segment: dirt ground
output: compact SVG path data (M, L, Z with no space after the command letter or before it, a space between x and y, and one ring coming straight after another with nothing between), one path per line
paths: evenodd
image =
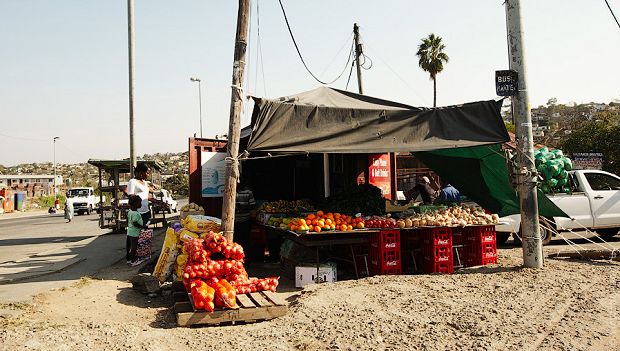
M172 301L169 295L150 298L134 291L128 281L137 270L120 263L67 288L50 292L37 297L32 305L2 306L17 311L15 316L0 319L0 350L169 350L188 349L239 350L557 350L620 350L620 266L619 262L561 260L547 259L544 270L519 269L522 260L520 249L500 249L500 264L462 270L453 275L382 276L311 286L303 290L286 293L290 309L288 315L266 322L231 326L196 328L177 328L170 308Z

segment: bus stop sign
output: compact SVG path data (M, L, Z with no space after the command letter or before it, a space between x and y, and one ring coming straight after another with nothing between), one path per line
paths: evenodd
M517 95L518 91L518 73L513 70L501 70L495 72L495 78L496 92L498 96L512 96Z

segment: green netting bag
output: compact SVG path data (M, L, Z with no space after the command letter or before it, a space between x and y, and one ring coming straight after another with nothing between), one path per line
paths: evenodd
M573 165L571 160L569 158L565 157L564 159L563 157L564 165L564 169L567 171L569 171L573 169Z
M554 154L555 158L560 158L564 157L562 150L558 149L556 149L550 152L553 154Z
M568 178L562 178L558 180L558 186L563 187L567 185L568 185Z
M558 185L558 180L556 179L550 178L552 179L548 179L546 183L547 184L549 188L553 189L554 188Z
M546 184L541 184L540 187L541 191L546 194L547 192L548 194L550 190L549 188Z
M553 178L554 170L549 164L543 164L542 170L543 178L546 180L552 179Z
M562 170L558 176L559 179L568 179L568 177L569 173L565 170Z

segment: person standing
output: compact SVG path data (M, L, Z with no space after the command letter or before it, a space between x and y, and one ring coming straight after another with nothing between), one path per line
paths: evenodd
M139 258L136 253L138 248L138 241L140 233L140 229L147 229L147 226L142 222L143 216L139 213L139 209L142 204L142 199L137 195L129 195L129 203L130 209L127 213L127 221L128 227L127 227L126 250L126 256L127 264L134 266L140 264Z
M150 173L150 167L144 163L138 163L134 170L135 174L134 178L130 179L127 186L127 196L135 195L139 196L141 200L141 205L137 210L141 216L143 225L147 226L151 217L151 214L149 206L149 201L152 200L152 194L153 190L149 185L147 180Z
M74 207L72 201L68 201L68 200L69 199L65 200L64 214L64 218L68 221L66 222L69 223L72 221L74 213Z

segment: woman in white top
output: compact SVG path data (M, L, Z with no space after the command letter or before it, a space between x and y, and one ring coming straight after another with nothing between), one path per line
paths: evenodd
M136 176L128 181L127 190L127 195L138 195L141 199L141 207L137 211L141 214L144 225L148 225L148 221L150 220L151 216L149 205L149 200L152 199L151 195L152 190L147 181L150 171L150 169L148 165L144 163L139 163L134 170Z

